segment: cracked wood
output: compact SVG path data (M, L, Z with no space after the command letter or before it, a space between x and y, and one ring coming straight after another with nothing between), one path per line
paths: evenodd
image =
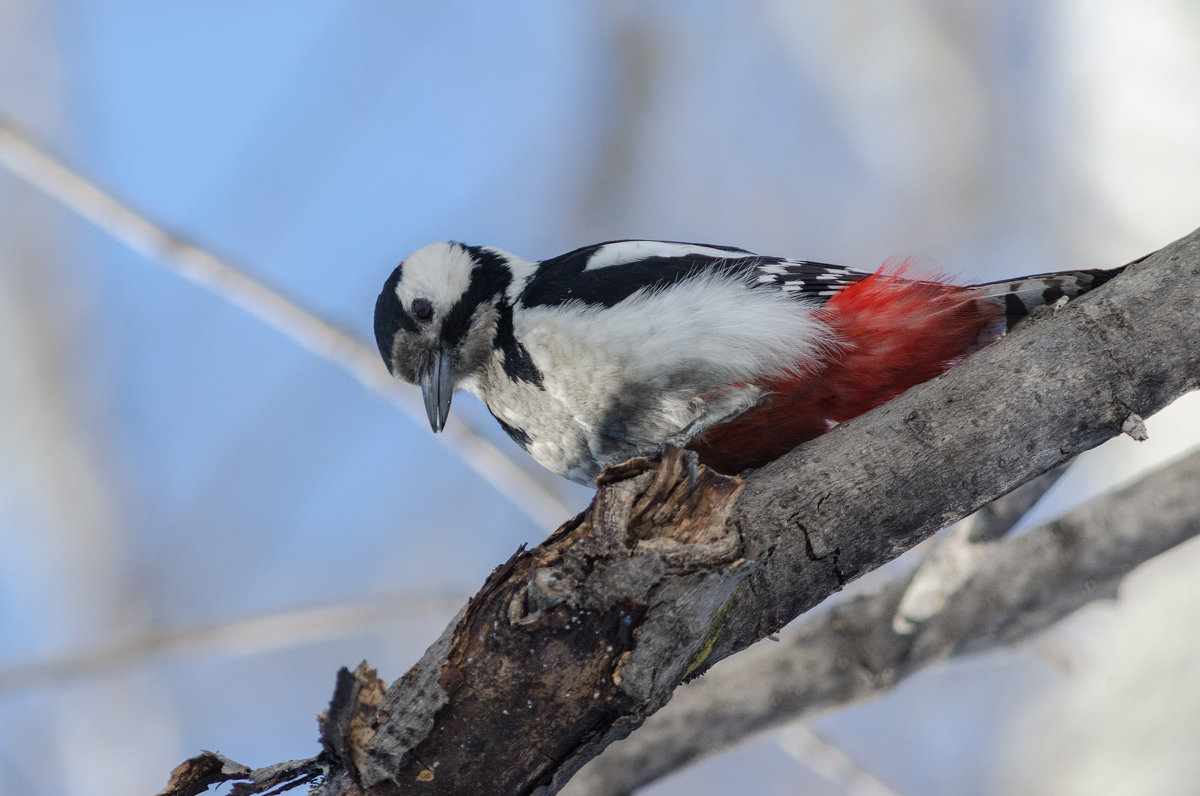
M465 782L486 783L490 793L516 793L548 785L584 746L625 732L663 702L694 660L707 654L708 625L752 567L739 557L740 543L726 519L741 488L741 480L702 470L693 489L678 451L660 467L641 459L609 473L590 510L568 523L534 551L520 551L495 571L436 648L441 661L428 668L421 663L391 688L381 706L377 730L360 752L351 737L325 737L327 750L347 750L338 756L370 793L461 792ZM388 722L397 713L413 714L413 697L433 721L419 739L411 722ZM421 673L436 670L435 680Z
M513 560L470 604L461 620L388 692L362 781L376 793L437 792L479 788L498 793L551 793L559 789L579 767L662 705L679 682L769 634L850 581L1009 490L1123 430L1130 413L1146 417L1200 382L1200 234L1195 233L1142 261L1100 289L1051 313L1031 319L1012 335L882 407L846 423L749 476L723 531L711 528L719 547L736 538L736 559L721 559L726 571L694 565L670 579L671 554L638 550L638 532L621 525L680 512L659 512L641 490L678 495L679 475L648 472L602 487L586 517L567 525L542 546ZM570 643L546 632L589 609L575 631L613 636L611 616L622 599L645 608L635 626L612 646L627 645L616 659L605 659L586 643L574 654ZM533 647L509 619L514 599L547 617ZM541 643L565 668L539 681ZM537 694L521 721L508 720L523 694ZM482 632L484 638L454 640L458 627ZM473 741L481 757L471 758L454 748ZM486 657L463 670L467 649ZM471 706L472 715L456 713L452 705ZM683 560L701 553L684 544ZM571 608L555 615L560 598ZM613 684L594 688L606 674Z
M602 485L589 511L500 568L414 667L388 689L373 719L352 738L324 738L329 772L316 794L485 792L552 793L609 743L624 736L664 703L678 683L765 636L868 570L880 566L929 535L1037 475L1123 431L1130 414L1147 417L1200 382L1200 240L1199 231L1155 253L1092 293L1027 323L1003 340L883 406L842 425L740 481L702 471L692 493L676 456L656 470L634 463ZM354 720L337 720L329 728L353 727Z

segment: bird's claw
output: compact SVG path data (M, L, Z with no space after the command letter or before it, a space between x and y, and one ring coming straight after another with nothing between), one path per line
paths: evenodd
M679 444L671 438L654 447L638 453L637 457L661 464L671 463L677 459L681 471L687 475L688 491L689 495L695 490L699 476L699 458L697 453Z
M694 491L698 482L699 472L699 458L696 452L686 448L681 450L681 465L686 473L688 482L688 494L691 495Z

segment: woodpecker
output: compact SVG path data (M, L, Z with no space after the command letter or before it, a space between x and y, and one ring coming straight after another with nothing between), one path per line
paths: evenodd
M1002 336L1035 308L1080 295L1114 277L1120 270L1076 270L960 287L942 278L914 276L911 264L886 265L872 274L822 262L759 255L740 248L666 241L618 240L588 246L535 263L495 248L448 242L427 245L406 258L388 277L375 305L374 330L381 355L392 376L420 386L432 429L442 431L457 388L477 394L512 439L547 469L589 486L605 466L673 444L696 451L701 462L725 474L758 467L798 445L940 373L970 353Z

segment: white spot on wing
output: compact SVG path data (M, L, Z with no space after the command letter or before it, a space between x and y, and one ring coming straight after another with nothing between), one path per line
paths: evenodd
M765 263L757 267L761 275L756 279L760 283L773 283L786 295L793 296L803 293L815 298L826 299L835 295L847 286L868 275L856 270L839 266L794 259L789 259L778 263Z

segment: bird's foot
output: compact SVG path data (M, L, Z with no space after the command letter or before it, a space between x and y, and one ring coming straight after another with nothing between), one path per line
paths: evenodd
M677 466L681 472L687 476L689 494L695 489L699 474L699 458L696 452L685 447L672 437L655 446L637 451L627 458L606 466L597 479L597 486L617 481L655 469L672 470Z

